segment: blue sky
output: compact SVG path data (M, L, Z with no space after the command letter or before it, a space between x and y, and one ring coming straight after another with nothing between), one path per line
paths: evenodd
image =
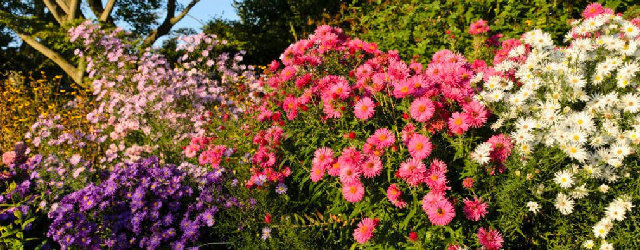
M203 24L215 17L231 20L238 20L239 18L233 6L233 0L202 0L197 3L185 17L172 28L172 30L180 28L193 28L197 31L200 32ZM163 40L167 38L167 36L163 36L153 45L160 46ZM188 4L191 0L178 0L183 6Z
M197 32L201 31L203 24L214 17L219 17L230 20L238 20L239 18L233 6L233 0L202 0L197 3L185 17L172 28L172 30L180 28L194 28ZM163 40L167 38L167 36L163 36L153 45L160 46ZM88 18L95 18L92 14L87 8L84 12ZM178 0L179 3L185 6L191 1L189 0ZM20 42L14 42L9 46L18 46ZM160 15L164 17L164 14Z
M183 28L187 27L194 28L198 31L202 26L199 22L205 23L209 20L215 17L220 17L224 19L235 20L239 19L233 6L233 0L202 0L194 6L191 10L188 15L183 18L174 28ZM179 0L178 2L184 5L188 4L191 0Z

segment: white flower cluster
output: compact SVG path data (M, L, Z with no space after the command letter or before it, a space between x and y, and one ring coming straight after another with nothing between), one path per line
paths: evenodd
M613 226L613 221L621 221L625 219L626 212L630 211L634 206L631 202L629 197L622 197L616 199L607 206L605 210L605 217L603 218L592 227L593 231L594 237L602 239L601 247L610 244L605 241L605 239L610 230ZM593 240L588 240L582 245L585 247L590 249L593 245ZM613 249L612 245L610 249Z
M557 194L554 205L562 215L573 213L574 199L582 199L588 195L588 190L599 190L605 194L609 189L609 184L630 176L625 163L627 157L634 154L640 142L640 93L638 89L640 65L640 29L632 23L617 15L603 14L598 16L574 22L573 28L565 37L568 47L559 48L554 45L550 35L536 29L523 35L520 44L509 50L506 58L485 73L483 87L478 99L495 110L499 118L497 126L491 128L497 129L511 123L516 127L510 135L522 156L526 159L537 149L558 148L576 163L568 169L556 171L552 181L563 191ZM615 220L624 220L625 214L632 206L630 200L618 199L606 207L606 217L593 227L595 236L603 239L601 246L610 246L604 239ZM530 201L527 206L531 212L537 213L540 207L537 202ZM474 153L476 161L480 162L483 149L478 147ZM593 241L588 241L582 246L593 245Z

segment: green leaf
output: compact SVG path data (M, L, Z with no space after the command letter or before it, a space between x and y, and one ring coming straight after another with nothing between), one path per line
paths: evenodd
M411 219L415 214L417 210L417 206L413 206L413 208L400 225L401 225L401 228L406 228L408 224Z
M22 221L22 212L18 210L15 210L14 213L13 213L16 218L17 216L17 220L19 221Z

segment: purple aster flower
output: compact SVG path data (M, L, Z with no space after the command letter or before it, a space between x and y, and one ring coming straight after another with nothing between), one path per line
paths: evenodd
M261 238L264 240L266 240L270 238L271 238L271 229L268 227L264 227L262 230L262 234Z
M281 182L282 183L279 183L276 187L276 193L280 194L281 195L286 193L288 189L286 185L285 184Z

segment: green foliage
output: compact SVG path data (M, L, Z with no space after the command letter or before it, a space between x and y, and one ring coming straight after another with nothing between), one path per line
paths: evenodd
M533 0L521 1L495 0L449 1L442 0L434 1L408 0L376 1L369 0L354 0L343 16L345 23L349 23L349 27L344 27L349 33L362 39L378 43L382 50L394 49L399 51L404 58L410 58L415 55L422 56L419 61L426 62L432 54L441 49L448 49L469 55L475 52L478 46L472 46L471 37L467 32L471 23L481 19L488 20L493 33L501 33L506 37L517 38L525 32L537 28L551 34L554 40L561 41L569 27L570 20L580 18L580 14L591 1L582 0L578 1L563 0L559 1ZM631 0L618 0L616 1L602 1L603 5L622 13L635 2Z

